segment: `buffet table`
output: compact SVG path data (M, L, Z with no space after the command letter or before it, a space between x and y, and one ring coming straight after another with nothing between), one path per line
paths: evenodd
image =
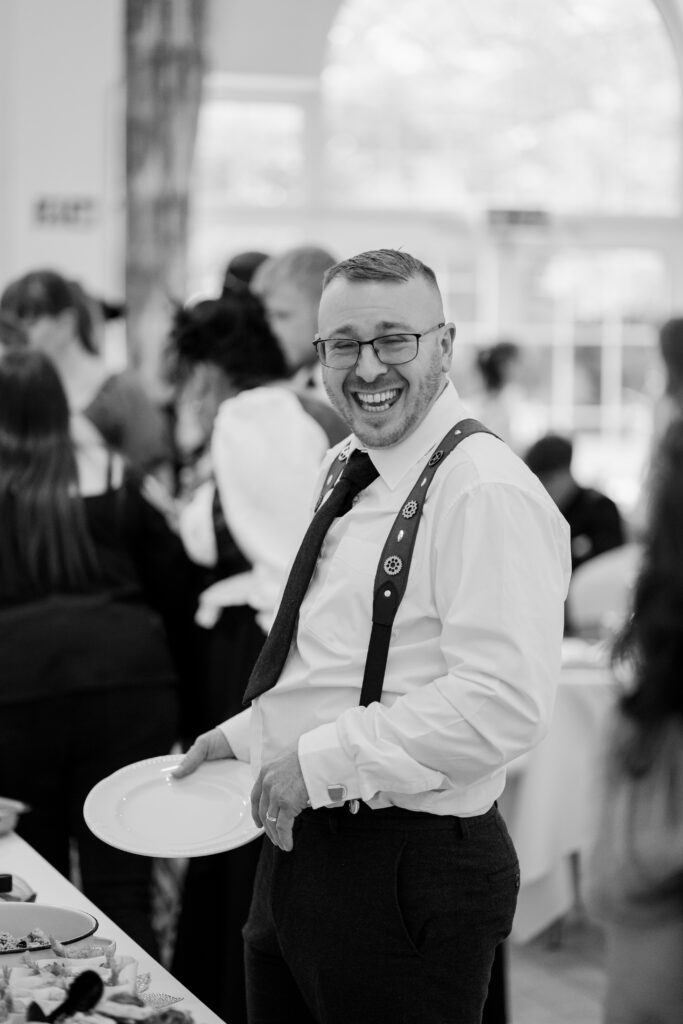
M150 972L150 991L180 997L182 1001L177 1004L178 1008L191 1013L196 1024L222 1024L222 1020L199 1000L104 914L16 833L0 836L0 870L23 877L37 893L37 902L87 911L93 915L100 924L94 936L116 940L118 953L136 958L140 974ZM81 941L92 942L92 938Z
M513 942L528 942L571 910L577 900L578 870L594 839L602 738L615 696L612 674L593 654L582 662L574 649L563 665L552 723L547 736L536 748L509 767L506 789L498 802L519 855L521 881L518 906L511 937Z

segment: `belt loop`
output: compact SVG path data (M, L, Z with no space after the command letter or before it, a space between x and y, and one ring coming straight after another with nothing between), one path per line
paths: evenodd
M469 830L466 818L456 817L457 826L459 834L461 839L467 839L469 836Z

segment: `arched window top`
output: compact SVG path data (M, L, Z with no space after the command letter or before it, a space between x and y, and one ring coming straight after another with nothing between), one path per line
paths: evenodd
M623 214L671 214L679 212L680 85L671 40L651 0L422 0L345 0L330 34L328 58L323 76L328 196L341 204L446 209L465 214L493 207L539 208L560 212Z

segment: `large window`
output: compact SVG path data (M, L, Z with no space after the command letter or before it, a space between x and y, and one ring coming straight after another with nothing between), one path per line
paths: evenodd
M329 196L344 204L466 210L471 213L495 206L539 207L559 211L627 213L677 212L679 200L679 96L674 54L652 0L485 0L346 0L330 37L329 58L323 77L327 135L325 141Z
M633 500L647 442L649 410L657 385L656 328L660 321L680 309L673 284L683 268L680 82L672 42L652 0L344 0L329 34L321 78L230 76L211 79L199 127L191 257L192 289L201 292L216 286L227 257L243 248L276 252L303 241L321 243L340 256L382 245L411 249L435 267L445 293L448 315L459 324L455 377L464 393L472 386L475 349L503 337L512 337L524 348L529 398L540 426L574 433L584 477L606 487L627 504Z

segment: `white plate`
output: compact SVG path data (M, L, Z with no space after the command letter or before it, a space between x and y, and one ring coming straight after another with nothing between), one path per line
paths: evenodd
M52 935L56 940L64 944L68 944L92 935L98 927L98 922L94 916L84 911L34 903L5 903L0 900L0 932L8 932L19 940L35 928L39 928L48 936ZM15 948L11 950L3 950L2 954L7 954L26 951ZM51 948L48 943L39 947L34 947L29 951L32 953L39 949Z
M175 754L150 758L122 768L97 784L87 796L83 811L85 820L92 832L109 845L131 853L164 858L201 856L230 850L250 842L261 833L251 818L250 795L253 783L249 765L234 759L205 762L191 775L183 779L175 779L172 773L183 757Z

